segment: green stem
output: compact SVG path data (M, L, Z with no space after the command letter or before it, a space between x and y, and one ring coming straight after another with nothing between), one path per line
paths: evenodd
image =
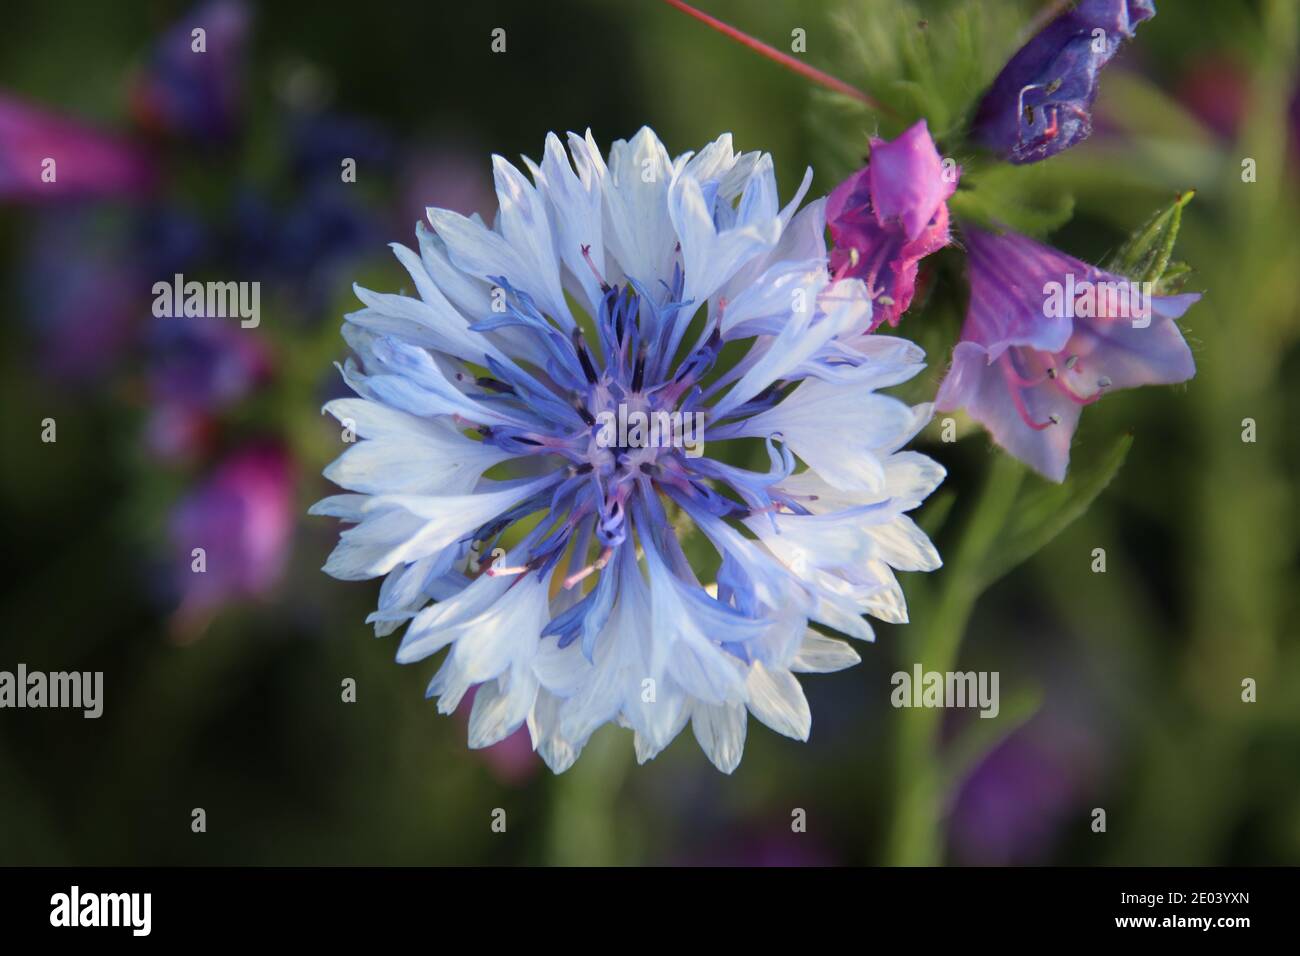
M622 783L633 760L633 748L629 733L617 728L605 727L593 736L577 763L554 781L546 854L548 864L563 866L610 866L618 863L617 799Z
M1024 471L1010 456L996 455L976 505L941 580L941 591L928 619L914 626L911 635L915 657L925 671L947 671L953 669L968 620L981 590L980 569L991 544L1002 527L1016 497ZM948 778L939 749L942 710L933 708L904 708L896 711L893 819L885 858L890 865L936 865L941 861Z

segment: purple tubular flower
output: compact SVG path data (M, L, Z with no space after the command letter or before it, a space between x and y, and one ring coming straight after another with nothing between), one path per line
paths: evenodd
M1022 164L1044 160L1082 141L1091 134L1091 108L1097 94L1100 73L1124 41L1132 37L1137 24L1156 15L1152 0L1082 0L1051 21L1010 59L980 103L972 127L972 138L1011 163Z
M72 198L95 198L109 196L133 196L146 190L153 179L153 170L147 156L129 144L76 122L60 118L12 97L0 95L0 201L39 201Z
M1062 481L1067 469L1070 444L1082 407L1117 389L1186 381L1196 373L1192 354L1175 323L1200 295L1152 296L1149 283L1138 283L1103 271L1019 234L999 235L968 227L964 233L969 256L970 302L960 340L955 349L951 367L938 392L935 407L942 412L963 408L986 428L999 445L1049 479Z
M827 200L827 220L834 243L829 265L839 278L862 279L875 303L872 330L886 321L894 328L914 298L919 260L950 242L947 200L956 189L959 169L946 170L923 119L892 141L872 139L869 164L834 189Z

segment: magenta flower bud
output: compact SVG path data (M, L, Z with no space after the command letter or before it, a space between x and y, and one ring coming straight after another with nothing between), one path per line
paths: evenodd
M834 245L829 262L837 278L862 279L873 300L873 330L885 321L895 327L913 299L920 260L950 242L947 200L956 189L960 168L941 159L924 120L920 121L891 142L873 138L868 165L834 189L827 200L826 214Z
M1014 232L999 235L968 227L963 233L969 259L970 301L960 340L935 402L939 412L963 408L987 429L999 446L1054 482L1065 479L1071 441L1082 407L1117 389L1184 382L1196 374L1191 352L1174 321L1200 298L1199 294L1152 295L1152 284L1132 281L1103 271Z
M1101 69L1109 62L1124 41L1133 37L1137 24L1156 15L1152 0L1082 0L1051 21L1010 59L980 103L972 127L972 139L1011 163L1022 164L1044 160L1086 139L1092 131L1091 108L1096 97Z

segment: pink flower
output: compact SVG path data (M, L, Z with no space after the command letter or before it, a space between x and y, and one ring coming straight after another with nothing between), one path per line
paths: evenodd
M1145 286L1105 272L1019 234L997 235L968 226L964 232L970 271L970 301L960 340L954 351L952 365L935 398L940 412L963 408L988 430L998 445L1053 481L1065 479L1070 446L1082 407L1117 389L1186 381L1196 374L1193 356L1175 322L1200 295L1153 296Z
M171 519L171 535L176 554L182 601L176 617L188 631L187 623L202 622L223 605L232 601L265 596L278 582L286 562L293 525L294 505L293 464L285 448L270 442L245 446L224 461L215 472L177 505ZM203 549L201 566L194 552Z
M828 199L826 213L834 245L829 262L837 277L863 279L876 305L871 329L886 321L895 327L914 297L919 260L950 243L947 201L956 188L960 170L953 164L946 169L929 133L925 120L921 120L893 141L872 139L869 164L833 190Z

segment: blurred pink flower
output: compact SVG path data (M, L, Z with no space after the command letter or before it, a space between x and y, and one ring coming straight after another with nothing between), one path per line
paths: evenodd
M136 197L147 190L155 177L148 154L130 143L76 122L58 117L9 95L0 94L0 201L42 201L71 198Z
M175 619L180 636L194 636L215 611L228 602L264 596L278 583L286 562L294 520L294 466L286 450L276 443L261 442L243 447L220 464L215 472L179 502L172 514L171 533L182 600ZM203 571L195 570L195 548L203 548Z

